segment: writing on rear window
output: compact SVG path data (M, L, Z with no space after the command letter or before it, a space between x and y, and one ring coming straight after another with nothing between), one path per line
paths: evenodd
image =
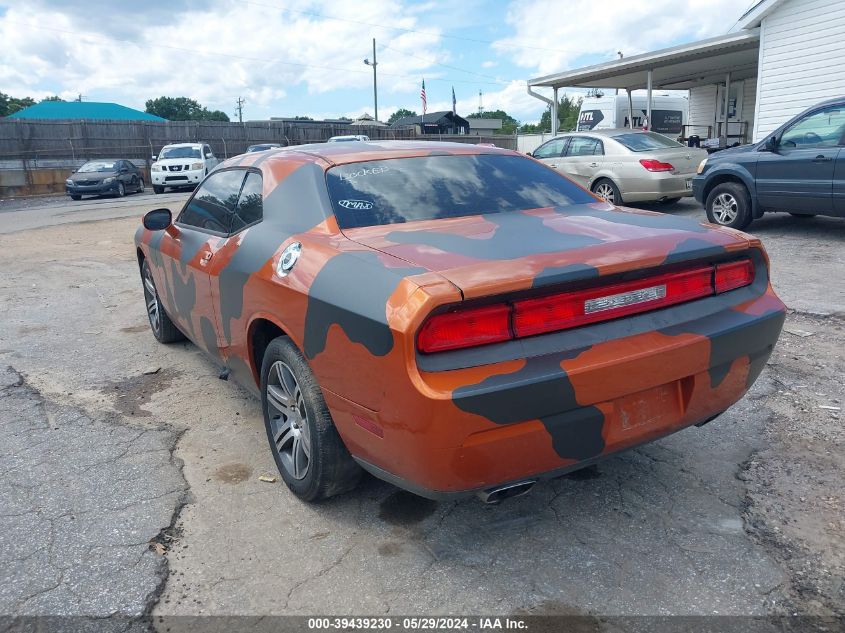
M369 210L373 208L373 203L367 201L359 200L347 200L343 199L345 200L340 200L336 203L346 209L363 210Z
M348 171L341 171L340 176L341 180L346 180L350 181L360 177L366 176L383 174L391 170L387 165L369 168L365 167Z

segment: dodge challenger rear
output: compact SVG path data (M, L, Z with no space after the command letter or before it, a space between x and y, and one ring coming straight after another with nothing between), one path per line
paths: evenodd
M314 376L347 456L375 475L424 496L439 498L476 492L491 502L525 491L538 481L583 467L616 452L713 419L742 397L762 371L782 328L786 309L771 289L767 257L759 241L746 234L668 215L612 207L535 160L494 148L433 144L355 144L344 147L289 149L259 160L264 180L264 220L247 231L260 231L251 242L266 249L240 284L224 281L226 269L219 271L219 309L216 356L244 382L262 393L270 443L285 481L303 498L326 496L349 488L338 478L354 476L348 470L321 464L313 427L298 467L309 464L330 484L301 493L295 481L296 447L285 460L280 448L286 427L274 434L272 405L287 376L307 371ZM275 366L266 359L275 335L289 340L303 360ZM292 415L294 429L305 426L311 407ZM238 312L232 312L225 294L235 287ZM249 248L250 233L233 244L232 250ZM285 217L299 217L299 229L287 229ZM303 213L321 209L314 221L300 220ZM236 266L239 253L228 253L225 266ZM293 247L299 263L286 270ZM153 241L149 231L138 238L141 245ZM278 380L267 368L279 367ZM168 284L166 273L155 284Z

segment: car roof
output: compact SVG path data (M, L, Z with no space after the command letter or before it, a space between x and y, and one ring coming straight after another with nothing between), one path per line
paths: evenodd
M204 143L199 142L195 143L189 142L185 142L181 143L172 143L164 145L164 147L193 147L202 146Z
M599 129L568 132L559 136L579 136L590 135L606 137L614 137L623 134L645 134L650 132L650 130L646 130L623 128L608 128L604 129Z
M355 141L344 143L321 143L291 146L271 149L264 152L240 155L228 160L221 165L222 168L237 166L247 167L260 160L262 166L276 162L291 160L316 162L320 161L333 165L357 162L438 155L470 155L485 154L522 155L512 150L466 143L426 141L374 141Z

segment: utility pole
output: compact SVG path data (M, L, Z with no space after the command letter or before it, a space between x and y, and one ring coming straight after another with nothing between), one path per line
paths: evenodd
M478 113L479 117L483 117L483 105L482 96L482 92L479 88L479 100Z
M368 58L364 58L364 63L369 66L372 66L373 70L374 92L374 119L378 122L378 109L377 86L377 69L376 46L376 41L373 37L373 60L371 63Z
M245 100L239 96L237 100L236 111L239 119L239 123L243 124L243 116L242 118L243 110L243 105L245 104Z

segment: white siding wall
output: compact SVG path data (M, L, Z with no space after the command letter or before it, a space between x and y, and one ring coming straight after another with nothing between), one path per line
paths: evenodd
M718 89L716 85L705 85L690 89L689 121L690 125L712 126L712 135L716 134L717 130L715 122L717 107L717 99ZM756 101L756 93L757 79L746 79L743 83L741 120L749 123L747 128L749 137L753 130ZM697 128L691 133L698 134L704 138L706 133L705 129ZM738 132L738 128L731 124L731 133Z
M845 0L788 0L763 20L761 27L761 52L760 57L758 103L754 141L759 140L790 118L808 107L826 99L845 95L845 70L842 33L845 28Z
M755 115L757 92L757 78L744 80L744 83L742 100L743 98L742 120L748 122L747 132L748 136L748 141L751 142L754 130L755 120Z
M717 90L717 85L707 85L691 88L689 94L689 111L688 124L698 126L714 126L716 108ZM690 133L697 134L703 139L707 137L707 132L706 128L697 127ZM711 134L715 134L715 128L712 128Z

